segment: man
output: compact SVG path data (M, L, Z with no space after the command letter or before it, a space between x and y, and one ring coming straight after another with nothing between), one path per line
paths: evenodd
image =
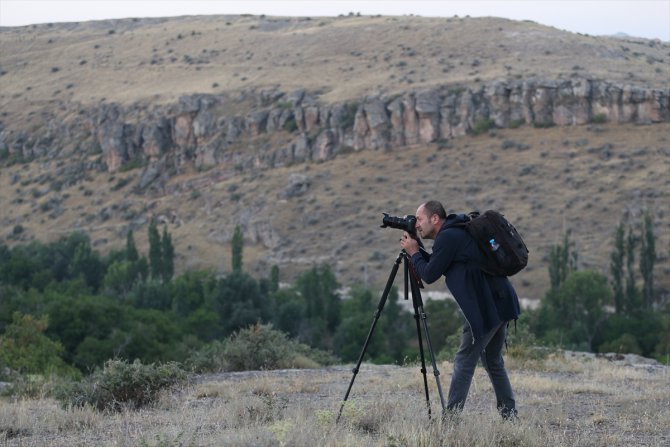
M477 362L480 357L495 391L498 410L504 419L516 419L517 413L514 396L504 364L502 353L505 342L508 321L518 318L520 308L516 292L506 277L493 277L483 272L479 266L484 264L485 258L476 243L464 228L450 225L466 222L470 218L463 214L451 214L447 216L444 208L440 202L430 201L420 205L416 212L416 229L421 238L434 240L431 254L419 249L418 241L405 232L401 240L401 246L410 257L416 271L423 281L431 284L444 274L447 286L453 295L467 321L463 329L460 347L455 357L453 373L448 396L447 409L458 413L464 406Z

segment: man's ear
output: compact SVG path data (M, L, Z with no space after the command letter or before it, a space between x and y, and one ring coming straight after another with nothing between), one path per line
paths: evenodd
M432 225L436 225L439 221L440 219L438 215L436 214L432 214L430 220Z

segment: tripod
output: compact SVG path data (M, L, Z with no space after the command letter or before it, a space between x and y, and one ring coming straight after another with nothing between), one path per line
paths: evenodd
M427 324L427 317L424 311L420 291L423 286L410 261L409 257L405 251L401 250L396 259L386 284L376 311L373 316L373 320L356 365L352 370L353 374L335 422L339 422L344 406L350 393L364 356L372 337L375 328L384 307L401 262L404 261L404 299L408 299L409 291L411 291L418 338L422 372L429 420L431 416L431 411L427 375L421 329L422 325L425 333L427 345L430 354L433 373L435 377L443 414L445 410L445 403L439 378L440 374L436 364Z

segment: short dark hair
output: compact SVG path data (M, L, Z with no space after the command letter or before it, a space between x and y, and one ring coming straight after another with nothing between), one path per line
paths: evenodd
M427 202L423 205L427 211L429 217L436 213L441 220L445 220L447 216L445 210L443 206L439 201L432 200Z

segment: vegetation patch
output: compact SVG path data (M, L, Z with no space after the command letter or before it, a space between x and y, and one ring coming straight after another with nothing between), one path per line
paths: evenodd
M121 360L108 360L103 368L98 370L84 380L65 385L56 393L58 398L64 406L79 407L89 405L99 410L119 411L126 408L137 409L148 406L155 403L161 391L171 389L186 382L187 374L178 363L171 362L162 364L142 364L140 360L136 360L132 363Z

